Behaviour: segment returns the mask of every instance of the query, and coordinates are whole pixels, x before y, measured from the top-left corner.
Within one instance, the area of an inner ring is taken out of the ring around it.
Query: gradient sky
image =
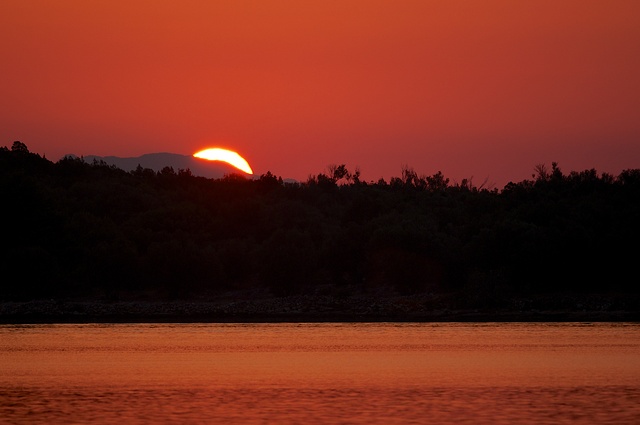
[[[204,147],[224,146],[241,152],[258,175],[270,171],[285,178],[305,179],[326,169],[327,165],[345,163],[351,169],[359,166],[366,181],[400,175],[404,164],[427,176],[440,170],[454,182],[469,177],[478,185],[485,181],[497,187],[530,177],[536,164],[558,162],[563,171],[591,169],[616,174],[626,168],[640,168],[640,0],[547,0],[418,1],[336,0],[230,1],[2,0],[0,8],[0,147],[19,139],[33,151],[55,161],[65,154],[132,156],[155,152],[190,154]]]

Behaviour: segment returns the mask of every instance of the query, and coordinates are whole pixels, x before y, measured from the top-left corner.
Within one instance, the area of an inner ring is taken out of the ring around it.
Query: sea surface
[[[295,324],[122,324],[0,325],[0,423],[31,424],[134,424],[139,423],[214,424],[640,424],[640,324],[634,323],[353,323]]]

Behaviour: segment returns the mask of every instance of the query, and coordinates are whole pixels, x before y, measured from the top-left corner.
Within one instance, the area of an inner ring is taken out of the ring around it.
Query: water
[[[301,424],[325,423],[400,424],[640,424],[640,325],[628,323],[586,324],[575,323],[519,324],[382,324],[192,324],[0,325],[0,422],[21,424],[56,423],[148,423]]]

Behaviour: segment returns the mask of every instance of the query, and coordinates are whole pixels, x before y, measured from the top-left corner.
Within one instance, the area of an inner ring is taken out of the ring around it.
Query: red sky
[[[308,175],[325,171],[328,164],[346,164],[351,169],[359,166],[366,181],[400,175],[403,164],[421,174],[441,172],[454,181],[472,177],[475,185],[487,180],[499,189],[510,180],[529,179],[536,164],[558,162],[564,172],[591,168],[616,174],[627,168],[640,168],[640,0],[493,0],[473,1],[281,0],[230,1],[3,0],[0,8],[0,147],[21,139],[30,149],[56,162],[63,154],[133,156],[155,152],[190,154],[204,147],[223,146],[239,151],[258,175],[268,171],[286,178],[306,179]]]

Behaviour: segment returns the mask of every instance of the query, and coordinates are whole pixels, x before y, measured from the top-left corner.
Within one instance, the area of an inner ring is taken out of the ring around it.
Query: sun
[[[204,149],[192,155],[195,157],[213,161],[220,161],[225,162],[242,171],[248,174],[254,174],[250,166],[246,160],[236,152],[230,150],[219,148],[210,148],[208,149]]]

